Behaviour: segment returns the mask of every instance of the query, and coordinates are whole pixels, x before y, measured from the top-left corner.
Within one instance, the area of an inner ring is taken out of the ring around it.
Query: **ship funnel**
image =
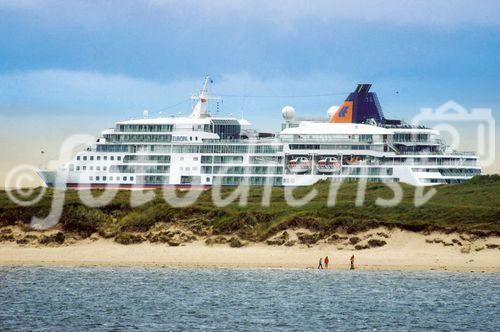
[[[362,123],[369,119],[373,119],[378,122],[384,122],[384,115],[377,97],[376,93],[370,92],[371,84],[358,84],[354,92],[350,93],[344,102],[339,106],[337,110],[330,118],[330,122],[335,123]]]

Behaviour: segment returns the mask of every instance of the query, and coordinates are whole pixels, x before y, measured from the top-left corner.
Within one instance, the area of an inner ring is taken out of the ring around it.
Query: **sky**
[[[338,105],[359,82],[373,83],[372,90],[377,92],[386,116],[410,121],[423,107],[436,108],[451,99],[467,108],[490,108],[495,119],[500,113],[500,1],[471,1],[454,0],[416,1],[306,1],[170,0],[120,1],[0,0],[0,185],[4,184],[5,175],[18,164],[40,165],[57,157],[60,144],[69,135],[77,133],[97,135],[116,121],[141,117],[144,109],[152,116],[191,113],[189,97],[199,89],[205,76],[209,75],[213,78],[212,92],[225,97],[218,114],[244,116],[262,131],[278,131],[281,120],[280,109],[286,105],[294,106],[298,116],[324,117],[329,106]],[[474,149],[476,139],[470,127],[462,132],[464,148]],[[495,162],[484,169],[489,173],[500,172],[499,163]],[[497,156],[500,144],[496,138]]]

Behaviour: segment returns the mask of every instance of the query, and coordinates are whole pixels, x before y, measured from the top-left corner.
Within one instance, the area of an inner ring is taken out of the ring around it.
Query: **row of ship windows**
[[[107,176],[102,176],[102,181],[127,181],[127,177],[129,181],[134,181],[134,177],[132,176],[129,177],[125,176],[124,175],[121,179],[120,176],[118,176],[112,177],[114,176],[109,176],[109,180]],[[101,181],[101,177],[99,176],[89,176],[89,180],[92,181]]]
[[[456,174],[479,174],[482,172],[478,169],[450,169],[430,168],[413,168],[411,169],[415,172],[439,172],[443,174],[445,173]]]
[[[87,169],[87,166],[76,166],[70,165],[70,170],[73,171],[73,166],[75,170],[78,171],[83,170],[81,171],[86,171]],[[101,167],[100,166],[96,166],[95,169],[97,171],[101,171]],[[94,166],[89,166],[88,168],[91,172],[92,171],[94,170]],[[102,166],[102,171],[106,171],[107,170],[107,166]]]
[[[420,182],[425,183],[442,183],[453,184],[462,183],[466,181],[467,180],[461,179],[440,179],[432,178],[430,179],[420,179]]]
[[[129,173],[168,173],[170,170],[170,166],[166,165],[112,165],[109,170],[110,172]]]
[[[180,167],[179,170],[181,171],[185,170],[186,171],[191,171],[189,170],[196,171],[198,170],[198,167],[194,166],[192,167]]]
[[[129,142],[169,142],[173,139],[171,135],[158,135],[160,134],[153,135],[119,134],[108,134],[104,135],[106,142],[114,143]]]
[[[393,168],[381,168],[377,167],[369,168],[363,167],[349,168],[343,167],[335,172],[336,174],[347,175],[362,175],[360,176],[369,175],[384,176],[389,175],[393,175]],[[312,174],[320,174],[311,168],[305,172],[299,174],[305,175]],[[286,174],[297,174],[297,172],[293,172],[290,168],[286,168]]]
[[[353,182],[358,181],[361,179],[358,177],[347,177],[331,176],[333,177],[329,177],[329,181],[339,182],[343,181],[348,182]],[[393,178],[366,178],[367,182],[400,182],[400,180],[397,176]],[[297,178],[283,178],[283,183],[289,184],[293,184],[296,183]]]
[[[82,156],[82,160],[86,161],[87,160],[93,161],[94,159],[94,156]],[[95,158],[98,162],[99,161],[101,160],[101,156],[96,156]],[[113,161],[115,160],[115,156],[110,156],[110,160]],[[108,160],[108,156],[102,156],[103,160]],[[116,160],[120,161],[121,160],[121,156],[117,156],[116,159]],[[76,160],[81,160],[81,156],[77,156]]]
[[[98,144],[96,148],[98,152],[130,152],[134,153],[139,152],[151,152],[174,153],[252,153],[277,153],[283,151],[283,145],[234,145],[230,144],[204,145],[149,145],[143,144],[139,145],[125,144],[111,144]]]
[[[292,150],[330,150],[334,149],[351,150],[379,150],[382,148],[377,146],[363,145],[346,145],[324,144],[289,144],[289,149]]]
[[[439,169],[439,173],[440,171],[443,175],[445,173],[458,174],[478,174],[482,172],[478,169],[459,169],[447,168],[445,169]]]
[[[172,158],[168,155],[125,155],[122,162],[127,163],[135,162],[146,163],[170,163],[171,159]]]
[[[243,156],[202,156],[201,163],[243,163]],[[263,159],[267,157],[251,157],[251,163],[274,162],[280,162],[282,157],[274,157]],[[136,161],[139,162],[150,161],[148,160],[143,160],[136,158],[125,158],[124,162]],[[170,156],[165,156],[169,158],[154,160],[160,162],[170,162]],[[187,158],[193,161],[197,161],[200,159],[197,157],[193,157],[191,158]],[[101,160],[101,156],[96,156],[95,160],[99,161]],[[121,161],[121,156],[117,156],[115,160]],[[89,160],[92,161],[94,160],[94,156],[89,156]],[[179,161],[184,161],[185,157],[181,156]],[[87,160],[87,156],[83,156],[83,160],[86,161]],[[114,161],[114,156],[110,156],[110,160]],[[107,156],[103,156],[103,160],[107,160]],[[77,160],[80,160],[80,156],[77,156]],[[105,166],[103,166],[103,170],[107,170]],[[81,169],[77,165],[77,170]],[[93,170],[92,166],[90,166],[90,170]],[[135,156],[125,156],[128,157],[137,157]],[[99,170],[99,166],[97,166],[97,170]],[[83,168],[85,171],[85,166]]]
[[[216,166],[202,166],[201,173],[206,174],[266,174],[283,174],[283,167],[263,166],[253,166],[249,167],[235,166],[230,167]]]
[[[253,185],[264,185],[268,184],[277,185],[282,185],[282,177],[256,177],[254,176],[250,177],[228,176],[213,176],[213,184],[232,185],[246,184]]]
[[[171,132],[173,129],[173,125],[169,124],[165,125],[142,125],[144,124],[138,125],[127,125],[119,124],[121,125],[117,125],[117,130],[123,132]]]
[[[201,164],[208,164],[213,163],[217,164],[224,163],[243,163],[243,156],[201,156]],[[250,156],[250,164],[277,163],[282,163],[282,156]]]

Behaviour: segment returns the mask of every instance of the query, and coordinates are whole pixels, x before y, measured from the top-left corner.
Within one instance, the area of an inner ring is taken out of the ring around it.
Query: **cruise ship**
[[[136,188],[181,187],[185,186],[240,185],[306,186],[321,180],[338,181],[351,181],[364,178],[373,182],[401,182],[418,186],[462,182],[482,173],[477,157],[472,153],[455,151],[445,144],[437,131],[423,126],[413,126],[398,120],[387,119],[384,115],[376,94],[370,91],[371,84],[359,84],[339,107],[331,107],[324,120],[301,120],[295,118],[295,110],[288,105],[282,109],[283,122],[280,130],[275,133],[261,133],[254,129],[249,121],[231,116],[225,117],[212,116],[207,109],[208,103],[218,99],[208,93],[211,80],[207,77],[199,94],[193,96],[194,102],[192,113],[187,117],[173,116],[150,118],[146,111],[143,118],[117,122],[113,128],[104,130],[93,146],[77,153],[71,161],[56,171],[42,170],[37,172],[47,186],[55,186],[58,175],[57,185],[72,188],[99,188],[103,187]]]

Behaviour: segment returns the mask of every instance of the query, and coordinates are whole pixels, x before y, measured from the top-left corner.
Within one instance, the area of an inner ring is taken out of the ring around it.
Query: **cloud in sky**
[[[328,21],[357,19],[372,22],[382,22],[402,24],[415,24],[429,26],[456,27],[463,24],[500,26],[497,14],[500,9],[500,2],[493,0],[478,0],[474,1],[462,0],[436,0],[432,1],[422,0],[407,1],[393,0],[358,0],[344,1],[340,0],[326,1],[299,0],[279,1],[257,0],[252,1],[236,0],[156,0],[134,1],[130,0],[112,1],[105,1],[25,0],[0,0],[0,10],[19,12],[33,12],[39,18],[45,14],[57,15],[63,20],[92,25],[99,22],[104,24],[110,20],[119,20],[133,17],[142,11],[154,12],[161,15],[166,19],[177,19],[188,20],[188,24],[219,24],[225,21],[246,21],[251,20],[268,21],[278,26],[289,28],[297,21],[308,19]]]
[[[500,22],[493,14],[499,11],[500,2],[494,1],[446,1],[312,1],[203,1],[128,1],[63,1],[59,0],[17,1],[0,1],[0,43],[6,47],[0,48],[0,72],[57,68],[68,70],[105,72],[162,81],[198,77],[207,72],[214,73],[248,72],[262,77],[301,76],[326,72],[347,74],[363,80],[375,80],[387,75],[412,76],[453,76],[463,81],[465,76],[498,77],[500,67],[488,65],[498,53]]]
[[[194,18],[198,15],[202,17],[214,18],[219,16],[226,17],[236,17],[244,20],[249,18],[269,20],[278,25],[286,26],[304,19],[317,19],[327,21],[358,19],[373,22],[387,22],[391,23],[448,26],[457,26],[461,24],[494,25],[500,25],[498,18],[495,13],[500,7],[499,1],[484,0],[476,1],[458,0],[451,2],[447,0],[428,1],[424,0],[409,1],[391,0],[312,1],[308,0],[272,1],[261,0],[251,1],[236,1],[228,0],[212,1],[208,0],[196,1],[172,1],[152,0],[148,3],[167,9],[178,3],[188,4],[190,12],[195,13]]]

